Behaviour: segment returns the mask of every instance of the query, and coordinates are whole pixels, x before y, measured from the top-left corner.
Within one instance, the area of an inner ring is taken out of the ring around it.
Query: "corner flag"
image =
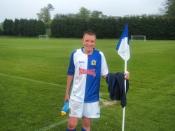
[[[126,24],[124,28],[123,32],[119,41],[116,47],[116,49],[118,52],[118,53],[120,56],[124,61],[128,61],[130,57],[130,51],[128,43],[128,24]]]
[[[116,49],[118,52],[118,53],[120,56],[124,61],[124,71],[126,74],[127,70],[127,61],[129,60],[130,56],[130,51],[128,43],[128,24],[125,24],[125,26],[122,34],[118,43],[116,47]],[[124,131],[125,127],[125,107],[123,107],[123,111],[122,122],[122,131]],[[126,92],[126,78],[124,81],[125,89],[125,94]]]

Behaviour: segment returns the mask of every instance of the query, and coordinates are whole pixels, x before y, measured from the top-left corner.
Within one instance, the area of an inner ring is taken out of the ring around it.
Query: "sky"
[[[0,0],[0,22],[3,22],[5,18],[12,19],[18,18],[18,19],[22,18],[31,19],[36,19],[37,17],[36,13],[39,13],[41,8],[45,7],[49,3],[53,5],[55,9],[51,12],[52,19],[55,14],[57,14],[79,13],[79,8],[84,7],[91,11],[98,10],[98,11],[102,11],[104,15],[113,16],[118,16],[137,15],[141,15],[145,14],[149,15],[154,14],[160,14],[161,12],[160,10],[164,8],[164,5],[166,0]]]

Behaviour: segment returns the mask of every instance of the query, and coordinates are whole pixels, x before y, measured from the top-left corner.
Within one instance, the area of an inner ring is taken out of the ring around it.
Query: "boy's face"
[[[83,44],[85,51],[85,53],[89,54],[90,53],[94,50],[92,49],[95,48],[96,40],[96,36],[94,35],[85,34],[83,37],[82,42],[83,40]]]

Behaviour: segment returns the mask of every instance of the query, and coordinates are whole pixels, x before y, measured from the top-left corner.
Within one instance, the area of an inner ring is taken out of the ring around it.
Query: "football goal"
[[[39,35],[38,38],[41,39],[48,39],[50,37],[47,35]]]
[[[136,40],[141,40],[146,41],[146,35],[131,35],[131,41]]]

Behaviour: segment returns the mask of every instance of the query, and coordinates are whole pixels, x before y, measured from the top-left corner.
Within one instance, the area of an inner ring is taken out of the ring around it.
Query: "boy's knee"
[[[68,128],[71,129],[75,129],[77,124],[74,122],[69,122],[68,124]]]
[[[68,124],[68,128],[70,129],[75,129],[77,125],[77,119],[75,118],[70,118]],[[74,131],[75,130],[73,130],[73,131]]]

